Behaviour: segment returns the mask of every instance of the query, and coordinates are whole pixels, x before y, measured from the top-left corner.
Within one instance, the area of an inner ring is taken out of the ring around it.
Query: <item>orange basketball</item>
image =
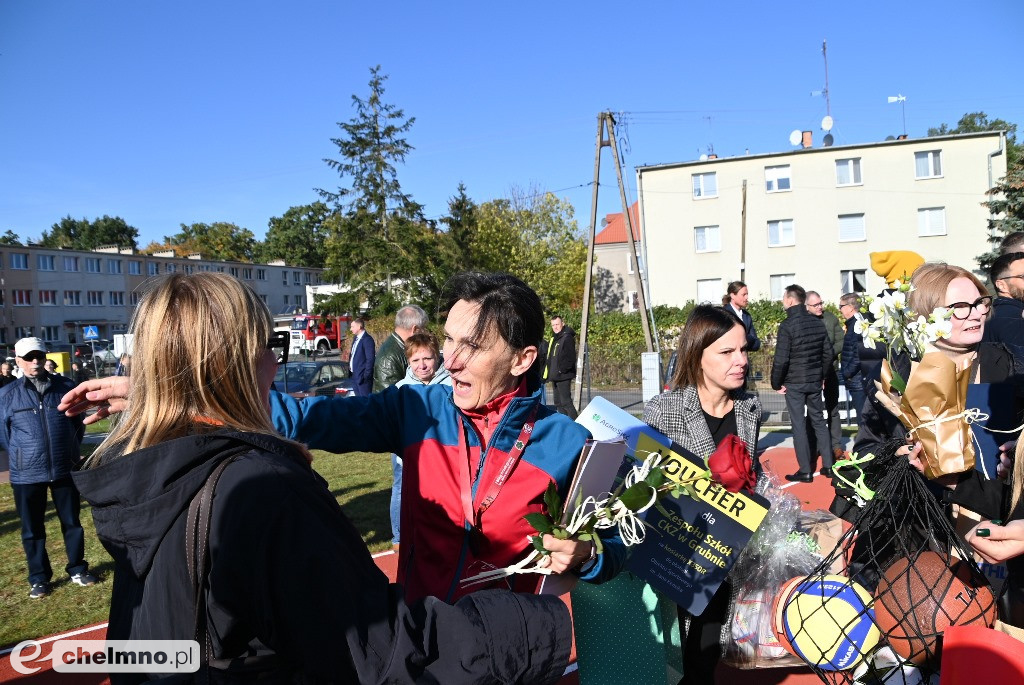
[[[937,662],[941,645],[937,641],[945,629],[953,625],[982,624],[990,628],[996,619],[996,607],[993,594],[980,573],[973,573],[969,564],[953,558],[948,560],[933,552],[927,551],[920,554],[912,563],[906,558],[899,559],[885,570],[876,590],[874,607],[876,623],[886,636],[891,647],[898,655],[915,663]]]
[[[771,627],[780,645],[789,653],[795,656],[799,656],[786,634],[783,617],[785,606],[794,588],[804,580],[804,576],[792,578],[780,585],[771,605]]]

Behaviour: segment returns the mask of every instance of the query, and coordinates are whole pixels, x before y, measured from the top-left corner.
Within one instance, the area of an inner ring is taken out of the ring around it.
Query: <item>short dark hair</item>
[[[405,355],[409,360],[417,349],[428,349],[434,353],[435,357],[440,357],[439,341],[433,333],[427,331],[415,333],[405,340]]]
[[[1024,260],[1024,252],[1020,251],[1002,253],[992,264],[989,270],[989,279],[995,288],[995,281],[1006,276],[1011,264],[1019,260]]]
[[[839,300],[840,306],[848,305],[852,305],[859,309],[861,305],[861,298],[859,294],[855,292],[851,292],[842,295]]]
[[[807,293],[802,287],[794,283],[786,286],[784,293],[789,296],[795,298],[799,304],[805,304]]]
[[[696,306],[687,319],[679,339],[675,371],[672,380],[673,389],[688,386],[700,386],[704,381],[701,363],[704,350],[736,326],[743,327],[743,323],[731,310],[706,304]]]
[[[1002,253],[1017,252],[1024,251],[1024,231],[1017,231],[1019,232],[1010,233],[1001,240],[999,251]]]
[[[445,288],[447,297],[444,311],[449,311],[460,300],[479,304],[479,314],[473,336],[475,340],[484,340],[492,326],[510,347],[518,351],[530,346],[540,347],[546,330],[543,306],[537,293],[520,279],[510,274],[497,272],[463,272],[452,277]],[[539,387],[539,356],[526,375],[528,387],[532,392]]]

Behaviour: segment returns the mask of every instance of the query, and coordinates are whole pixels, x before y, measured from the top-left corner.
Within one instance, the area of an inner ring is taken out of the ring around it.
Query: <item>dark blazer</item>
[[[850,317],[846,323],[846,331],[840,358],[842,374],[848,386],[865,386],[870,376],[878,376],[877,370],[885,356],[885,346],[880,343],[876,344],[876,348],[869,348],[864,344],[862,335],[855,331],[856,317]]]
[[[746,309],[740,309],[739,317],[744,326],[748,352],[753,352],[759,350],[761,346],[761,342],[759,338],[751,316]],[[731,304],[726,304],[721,308],[736,315],[736,311]]]
[[[350,360],[350,368],[357,396],[366,396],[371,394],[376,353],[375,342],[371,335],[364,330],[354,354]]]
[[[787,318],[779,326],[775,353],[771,373],[771,384],[773,389],[779,390],[782,386],[813,389],[814,386],[820,387],[826,374],[832,369],[833,347],[822,320],[808,312],[803,304],[798,304],[787,309]]]
[[[994,299],[991,318],[986,322],[982,341],[989,342],[999,342],[1017,345],[1024,344],[1024,301],[1001,296]]]

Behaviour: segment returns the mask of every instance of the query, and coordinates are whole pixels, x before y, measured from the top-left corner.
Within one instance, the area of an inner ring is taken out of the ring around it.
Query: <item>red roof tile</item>
[[[596,235],[595,245],[626,243],[626,226],[623,213],[606,214],[606,226]],[[630,217],[632,225],[634,240],[639,242],[640,230],[638,211],[638,203],[634,203],[630,208]]]

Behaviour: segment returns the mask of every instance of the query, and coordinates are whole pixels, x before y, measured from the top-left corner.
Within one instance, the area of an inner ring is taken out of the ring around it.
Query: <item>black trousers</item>
[[[568,416],[575,421],[578,415],[577,410],[573,404],[571,397],[571,386],[573,381],[571,380],[551,381],[553,388],[553,397],[555,406],[557,411]]]
[[[732,585],[726,580],[711,599],[701,616],[690,616],[690,626],[683,639],[683,676],[678,685],[714,685],[714,674],[722,655],[722,646],[720,642],[720,634],[723,626],[730,618],[727,616]],[[681,609],[677,609],[680,622],[680,631],[683,631],[685,618],[690,615]]]
[[[825,417],[821,388],[813,385],[794,387],[786,385],[785,399],[793,431],[794,448],[800,471],[806,473],[815,472],[816,457],[812,452],[808,434],[813,432],[817,444],[826,446],[830,445],[831,438]],[[822,466],[832,467],[833,455],[830,448],[822,451]],[[805,406],[809,422],[804,418]]]
[[[834,449],[842,449],[842,422],[839,412],[839,390],[840,384],[837,372],[833,368],[825,378],[823,390],[824,408],[828,415],[827,423],[830,435],[830,441],[827,447],[819,446],[809,415],[807,423],[811,455],[820,454],[823,459],[831,459]]]
[[[16,510],[21,520],[23,546],[26,556],[29,574],[28,579],[30,584],[49,582],[52,578],[52,570],[46,549],[45,515],[47,504],[47,490],[51,494],[62,531],[68,563],[65,569],[70,576],[89,570],[84,558],[84,532],[79,519],[81,505],[80,496],[70,476],[55,481],[29,484],[12,484]]]

